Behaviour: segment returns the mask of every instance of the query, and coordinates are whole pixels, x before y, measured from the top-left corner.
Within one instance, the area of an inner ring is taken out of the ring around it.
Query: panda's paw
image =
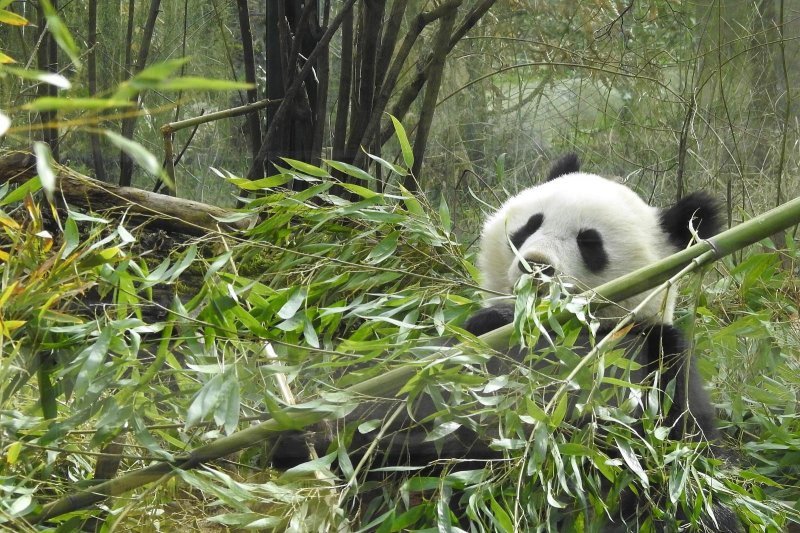
[[[500,327],[513,322],[514,318],[514,304],[497,304],[490,307],[483,308],[478,311],[469,318],[464,325],[464,329],[476,336],[479,336],[494,330]]]

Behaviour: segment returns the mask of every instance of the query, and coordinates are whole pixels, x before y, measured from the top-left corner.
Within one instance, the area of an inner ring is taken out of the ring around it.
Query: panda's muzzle
[[[525,262],[521,260],[517,262],[518,269],[524,274],[535,274],[540,273],[548,277],[553,277],[555,274],[555,268],[551,265],[536,258],[525,258]]]

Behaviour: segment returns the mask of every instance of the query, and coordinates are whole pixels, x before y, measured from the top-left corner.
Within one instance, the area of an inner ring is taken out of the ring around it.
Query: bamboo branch
[[[701,266],[763,239],[776,232],[800,224],[800,196],[783,205],[671,256],[586,292],[584,296],[593,297],[593,305],[600,305],[612,301],[619,301],[653,288],[666,281],[692,262]],[[172,463],[160,463],[134,471],[81,492],[70,494],[44,506],[41,511],[25,517],[34,524],[92,505],[112,495],[118,495],[174,473],[178,469],[188,469],[256,445],[286,428],[272,419],[199,447]],[[421,369],[432,363],[441,364],[451,356],[460,353],[460,347],[456,346],[397,368],[347,388],[342,391],[353,397],[368,396],[388,397],[396,392]],[[302,428],[331,417],[333,409],[321,407],[307,410],[285,409],[284,416],[292,420],[292,429]],[[513,325],[507,325],[480,337],[491,347],[500,350],[507,348]],[[554,317],[562,322],[570,316],[567,311]]]
[[[179,130],[201,124],[224,118],[229,118],[253,112],[271,105],[281,103],[278,101],[265,99],[254,103],[236,107],[183,120],[164,124],[160,128],[162,135],[173,133]]]

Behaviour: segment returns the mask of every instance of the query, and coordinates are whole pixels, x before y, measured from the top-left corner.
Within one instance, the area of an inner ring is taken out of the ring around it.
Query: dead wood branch
[[[242,230],[248,226],[248,220],[242,220],[232,223],[221,223],[218,219],[232,216],[233,211],[190,200],[178,198],[129,187],[118,186],[102,182],[76,172],[64,166],[56,165],[58,196],[70,204],[94,211],[118,210],[120,214],[136,215],[139,220],[146,221],[148,225],[167,231],[199,236],[215,231]],[[31,153],[15,152],[0,158],[0,183],[20,184],[36,175],[36,159]]]

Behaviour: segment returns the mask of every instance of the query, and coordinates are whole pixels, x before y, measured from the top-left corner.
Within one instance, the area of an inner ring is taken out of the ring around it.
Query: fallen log
[[[162,229],[170,233],[180,233],[197,236],[202,236],[212,232],[238,230],[246,229],[249,225],[249,219],[239,220],[235,222],[219,222],[232,216],[234,211],[194,201],[151,192],[131,187],[123,187],[103,182],[81,174],[63,165],[53,164],[53,169],[57,177],[56,187],[57,191],[56,197],[64,199],[67,203],[97,212],[116,211],[129,217],[133,215],[139,221],[153,227]],[[12,152],[0,158],[0,183],[21,184],[37,174],[35,155],[23,152]]]

